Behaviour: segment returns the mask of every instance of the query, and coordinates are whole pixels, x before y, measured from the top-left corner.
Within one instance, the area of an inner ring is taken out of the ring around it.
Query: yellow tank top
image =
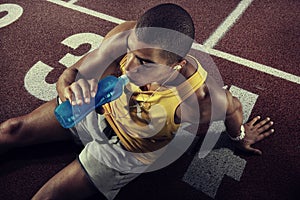
[[[146,153],[153,152],[167,145],[171,141],[180,125],[181,124],[176,124],[174,120],[176,108],[187,98],[193,94],[204,82],[207,76],[207,72],[203,69],[197,59],[191,56],[190,57],[195,60],[198,66],[197,71],[183,83],[176,87],[170,87],[166,88],[162,91],[143,91],[137,86],[131,83],[130,83],[125,87],[124,92],[118,99],[104,105],[105,115],[108,122],[120,140],[125,149],[134,153]],[[125,73],[124,67],[125,67],[127,57],[125,56],[120,63],[121,71]],[[147,161],[140,159],[142,162],[147,163]]]

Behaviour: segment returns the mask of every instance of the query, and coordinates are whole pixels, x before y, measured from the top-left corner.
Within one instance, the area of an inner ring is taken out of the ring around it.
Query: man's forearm
[[[236,97],[232,97],[230,104],[229,102],[230,109],[229,107],[230,112],[228,112],[226,116],[225,123],[226,129],[230,137],[235,138],[239,136],[240,136],[241,126],[243,122],[243,115],[242,106],[240,102]]]

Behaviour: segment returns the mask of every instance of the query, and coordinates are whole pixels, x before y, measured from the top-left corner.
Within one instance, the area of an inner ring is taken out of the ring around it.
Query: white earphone
[[[173,69],[178,71],[179,70],[183,67],[181,65],[177,65],[173,67]]]

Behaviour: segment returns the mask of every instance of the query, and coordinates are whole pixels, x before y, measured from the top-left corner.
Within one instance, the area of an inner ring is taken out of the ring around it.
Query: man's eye
[[[151,68],[151,64],[143,60],[139,59],[138,59],[140,63],[143,67],[144,68],[146,69]]]
[[[141,65],[144,65],[148,63],[143,60],[139,59],[138,59]]]

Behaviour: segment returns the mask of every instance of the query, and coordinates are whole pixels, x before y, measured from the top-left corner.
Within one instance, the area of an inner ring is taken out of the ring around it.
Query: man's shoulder
[[[136,24],[136,21],[128,21],[124,22],[120,24],[115,27],[110,31],[109,31],[105,37],[106,38],[110,38],[108,37],[114,36],[118,34],[120,35],[122,32],[126,32],[133,29]]]
[[[134,27],[136,23],[135,21],[127,21],[123,23],[118,25],[108,32],[101,44],[101,53],[107,57],[111,58],[116,61],[117,64],[120,60],[120,56],[124,55],[126,52],[127,45],[127,41],[126,39]]]
[[[129,29],[127,30],[132,29],[133,29],[137,22],[138,21],[126,21],[122,23],[117,26],[121,27],[125,29]]]

